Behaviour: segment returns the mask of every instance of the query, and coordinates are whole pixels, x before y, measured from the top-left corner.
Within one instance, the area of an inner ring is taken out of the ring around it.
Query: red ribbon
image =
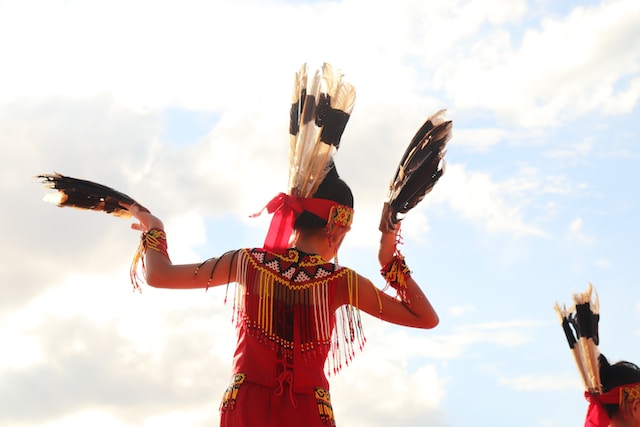
[[[274,213],[264,244],[264,248],[268,250],[275,250],[287,248],[293,227],[294,222],[297,214],[302,212],[303,208],[299,201],[298,197],[292,196],[281,192],[270,201],[267,204],[261,211],[251,216],[254,217],[259,216],[265,209],[269,214]]]
[[[640,383],[630,383],[614,387],[605,393],[595,394],[585,391],[585,397],[589,403],[589,406],[585,422],[585,427],[608,427],[610,423],[610,420],[604,408],[604,404],[615,404],[620,406],[622,411],[627,401],[633,400],[633,398],[629,399],[625,392],[630,387],[636,387],[640,386]]]
[[[298,214],[304,211],[307,211],[327,221],[331,212],[331,208],[335,206],[343,206],[332,200],[316,198],[303,198],[290,195],[283,193],[279,193],[259,212],[251,216],[254,217],[259,216],[265,209],[269,214],[274,213],[264,244],[264,248],[271,251],[276,251],[288,248],[295,220]]]
[[[603,402],[598,398],[604,395],[594,395],[587,391],[585,393],[585,397],[589,403],[589,405],[585,421],[585,427],[608,427],[610,423],[610,420],[603,406]],[[606,402],[608,403],[617,403],[617,398],[615,402]]]

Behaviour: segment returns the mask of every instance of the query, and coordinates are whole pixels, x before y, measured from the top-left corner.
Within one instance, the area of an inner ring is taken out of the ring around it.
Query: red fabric
[[[316,400],[313,394],[294,394],[296,406],[292,406],[288,393],[288,390],[279,395],[274,394],[274,389],[257,384],[245,382],[242,386],[236,402],[236,407],[221,414],[220,427],[328,427],[321,419],[318,410]]]
[[[299,350],[295,352],[293,360],[287,360],[279,356],[277,350],[260,340],[260,336],[249,333],[246,326],[241,325],[238,332],[239,336],[233,363],[233,374],[242,373],[246,374],[246,380],[240,385],[235,402],[228,409],[222,404],[220,427],[328,427],[333,425],[321,419],[314,391],[317,386],[329,390],[329,384],[324,371],[325,354],[309,359],[302,356]]]
[[[615,387],[604,393],[596,394],[585,392],[585,397],[589,402],[589,406],[585,422],[585,427],[608,427],[610,422],[603,405],[608,404],[612,404],[619,405],[623,409],[626,402],[633,400],[633,397],[630,398],[625,392],[627,389],[640,386],[640,383],[630,383]]]
[[[319,343],[319,329],[312,304],[325,304],[329,307],[334,298],[335,288],[345,269],[337,269],[334,264],[324,262],[314,263],[314,256],[302,255],[295,249],[290,249],[297,257],[274,254],[260,249],[242,252],[238,262],[243,264],[244,274],[240,276],[241,286],[236,305],[242,308],[237,312],[238,338],[232,368],[232,378],[243,378],[226,390],[221,406],[221,427],[335,427],[330,399],[328,395],[329,385],[325,372],[325,363],[331,350],[331,343]],[[287,286],[295,289],[287,292],[299,292],[303,289],[318,286],[326,287],[326,298],[320,301],[306,300],[302,303],[286,298]],[[273,305],[267,313],[259,311],[269,299],[260,283],[260,276],[256,272],[263,272],[274,279],[268,295],[279,295],[268,303]],[[270,325],[269,331],[262,330],[267,324],[262,324],[258,316],[265,316],[280,320]],[[334,312],[327,312],[326,322],[331,330],[337,320]],[[299,275],[290,275],[291,271],[296,271]],[[309,331],[313,331],[313,337],[309,337]]]
[[[257,383],[274,389],[280,385],[280,380],[285,378],[295,393],[313,393],[315,387],[329,388],[329,384],[324,371],[324,366],[329,347],[320,348],[314,355],[303,355],[299,346],[295,347],[292,359],[282,356],[277,347],[269,342],[265,342],[265,338],[261,335],[249,332],[247,327],[244,323],[239,326],[238,333],[238,340],[233,362],[233,374],[244,372],[247,376],[247,381]],[[289,378],[280,377],[284,371],[293,371],[293,376]],[[299,328],[295,329],[294,345],[299,342]],[[302,311],[298,309],[294,323],[298,324],[302,322],[298,316]]]
[[[307,211],[327,221],[329,216],[332,206],[341,205],[336,202],[331,200],[315,198],[305,198],[293,196],[283,193],[279,193],[259,212],[252,216],[259,216],[265,209],[269,214],[274,214],[264,243],[264,248],[269,250],[276,251],[289,248],[289,242],[296,217],[300,212]]]
[[[295,220],[297,214],[301,213],[303,209],[297,197],[290,196],[284,193],[279,193],[276,197],[271,200],[265,207],[268,213],[274,213],[263,247],[270,250],[283,249],[288,247],[289,241]]]
[[[585,427],[608,427],[610,423],[610,420],[605,411],[603,405],[604,402],[602,402],[597,398],[603,395],[597,396],[592,394],[588,392],[585,392],[585,398],[589,401],[589,405],[585,421]],[[605,402],[607,403],[617,403],[617,398],[615,402]]]

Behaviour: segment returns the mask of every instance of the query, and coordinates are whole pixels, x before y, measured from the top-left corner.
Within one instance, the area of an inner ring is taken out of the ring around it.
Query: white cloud
[[[467,313],[475,311],[475,307],[474,306],[470,304],[465,304],[467,305],[458,306],[454,306],[449,309],[449,313],[457,317],[457,316],[461,316]]]
[[[638,55],[633,47],[639,36],[635,25],[640,9],[634,0],[609,1],[596,6],[577,8],[565,18],[544,18],[539,28],[526,30],[519,47],[502,25],[517,23],[527,14],[526,2],[494,1],[494,8],[475,2],[441,5],[403,2],[368,8],[368,20],[354,21],[348,17],[360,14],[358,2],[329,3],[317,7],[240,2],[182,2],[179,9],[171,3],[140,1],[126,3],[127,14],[120,13],[121,3],[79,2],[40,4],[41,18],[31,14],[31,2],[4,2],[0,52],[15,61],[1,87],[5,102],[20,96],[42,97],[59,94],[83,97],[108,92],[127,105],[155,109],[168,105],[210,110],[251,105],[246,99],[263,105],[288,92],[291,78],[281,72],[300,66],[289,52],[305,52],[311,64],[327,59],[340,64],[356,79],[365,99],[374,92],[385,105],[416,93],[416,88],[427,87],[421,75],[402,62],[404,54],[418,58],[426,75],[435,76],[435,87],[443,86],[457,107],[492,110],[523,125],[537,127],[555,123],[560,119],[600,109],[613,113],[629,111],[640,97]],[[306,48],[320,33],[292,38],[289,28],[291,22],[305,22],[308,28],[319,28],[327,21],[355,28],[350,41],[339,50],[330,48],[344,41],[341,32],[322,32],[322,43],[314,42],[315,50]],[[377,27],[395,22],[396,31],[378,32]],[[393,85],[380,85],[385,76],[397,76]]]
[[[601,269],[606,269],[610,268],[613,264],[611,260],[607,259],[599,259],[595,262],[595,266]]]
[[[594,238],[585,234],[583,230],[583,222],[582,218],[578,217],[573,220],[569,226],[569,230],[572,236],[576,239],[581,243],[587,244],[591,244],[594,242]]]
[[[632,47],[637,44],[640,34],[636,24],[640,16],[640,5],[633,0],[604,1],[593,7],[576,7],[567,17],[543,19],[539,28],[525,30],[520,46],[515,46],[516,41],[500,27],[489,31],[475,42],[462,58],[456,57],[442,66],[447,76],[444,84],[449,94],[457,100],[459,107],[489,109],[526,127],[538,127],[557,124],[565,119],[571,119],[588,112],[604,110],[609,113],[629,112],[640,98],[638,51]]]
[[[565,147],[550,150],[546,152],[546,155],[552,158],[576,159],[576,157],[581,158],[587,157],[592,152],[593,148],[593,141],[586,141],[584,142],[576,143],[564,146]]]
[[[508,133],[506,129],[494,128],[467,129],[454,130],[455,144],[458,146],[468,148],[474,151],[483,152],[487,151],[502,141]]]
[[[439,185],[437,196],[442,200],[446,200],[453,210],[457,212],[464,218],[483,223],[489,232],[509,232],[518,235],[546,236],[545,231],[535,225],[528,224],[524,218],[524,210],[520,203],[506,197],[513,196],[525,196],[524,192],[539,187],[539,183],[531,179],[521,180],[515,179],[502,183],[494,183],[488,173],[468,171],[463,165],[451,164],[447,166],[446,176]]]
[[[516,391],[547,391],[556,390],[575,389],[578,393],[584,388],[574,374],[570,376],[547,375],[539,376],[541,375],[530,374],[511,378],[507,377],[500,377],[499,382]]]
[[[422,365],[413,372],[409,371],[400,357],[387,358],[374,351],[368,351],[365,365],[358,360],[354,361],[350,367],[334,379],[332,385],[332,392],[337,411],[344,412],[367,407],[375,417],[391,418],[395,414],[403,414],[403,417],[411,419],[436,410],[441,404],[444,397],[444,381],[440,379],[434,366],[427,364]],[[391,399],[390,396],[401,396],[408,388],[415,392],[405,396],[401,399]],[[371,391],[379,388],[384,383],[385,393],[371,393]]]
[[[126,423],[116,417],[107,410],[93,409],[81,411],[65,416],[58,420],[45,422],[41,427],[56,427],[60,426],[71,427],[84,427],[88,425],[99,427],[133,427],[133,424]]]

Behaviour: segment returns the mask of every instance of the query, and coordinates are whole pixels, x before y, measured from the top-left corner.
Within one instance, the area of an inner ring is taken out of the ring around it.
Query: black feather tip
[[[132,214],[121,204],[130,205],[136,204],[143,210],[149,211],[127,195],[111,188],[91,181],[70,177],[56,173],[51,174],[41,174],[36,177],[49,189],[57,190],[57,193],[45,195],[45,200],[54,203],[60,207],[71,207],[84,210],[102,211],[115,216],[129,217]]]
[[[444,157],[446,153],[446,144],[450,140],[452,132],[452,120],[444,120],[444,109],[428,118],[414,136],[402,157],[390,187],[389,197],[382,215],[380,226],[380,230],[384,232],[391,232],[400,220],[399,214],[405,214],[415,207],[433,188],[443,175],[445,170]]]

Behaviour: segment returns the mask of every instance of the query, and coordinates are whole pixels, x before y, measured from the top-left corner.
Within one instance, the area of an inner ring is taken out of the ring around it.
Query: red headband
[[[605,393],[597,394],[585,392],[585,397],[589,402],[589,406],[585,422],[585,427],[609,427],[610,421],[604,408],[604,404],[614,404],[619,405],[622,411],[624,411],[627,403],[635,400],[640,399],[640,382],[621,385],[615,387]]]
[[[287,249],[295,220],[297,215],[305,211],[309,212],[327,221],[327,226],[329,230],[336,226],[347,226],[351,225],[353,217],[353,209],[349,207],[327,199],[297,197],[283,193],[279,193],[259,212],[251,216],[258,216],[266,209],[268,213],[274,213],[264,244],[264,249],[273,250]]]

